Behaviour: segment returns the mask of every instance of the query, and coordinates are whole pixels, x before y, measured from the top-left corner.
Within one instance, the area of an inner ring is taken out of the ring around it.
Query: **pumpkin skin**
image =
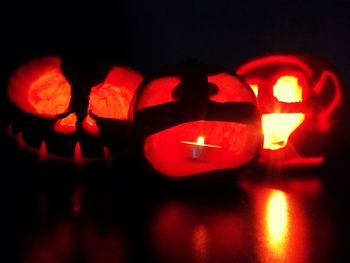
[[[253,59],[240,66],[236,71],[252,88],[257,96],[259,109],[262,114],[262,127],[264,134],[264,144],[259,163],[270,166],[279,167],[291,167],[318,166],[324,163],[331,154],[332,150],[335,146],[340,117],[339,110],[342,99],[342,81],[338,73],[326,62],[316,57],[285,54],[273,54]]]
[[[209,65],[196,61],[187,61],[182,63],[166,66],[151,75],[141,84],[133,103],[133,120],[142,153],[148,163],[157,172],[167,177],[183,177],[219,171],[230,170],[243,167],[254,160],[258,153],[261,143],[260,117],[257,111],[255,96],[246,84],[230,70],[218,65]]]
[[[69,60],[64,60],[58,56],[44,56],[27,61],[20,65],[9,78],[7,92],[10,104],[9,109],[11,117],[9,121],[8,134],[16,140],[19,148],[37,156],[40,161],[53,161],[61,163],[73,163],[80,167],[90,163],[109,163],[119,154],[128,149],[130,142],[129,137],[131,125],[128,119],[129,106],[137,87],[142,80],[141,74],[130,68],[123,66],[113,66],[107,65],[99,74],[93,74],[93,68],[84,67],[84,63],[79,64],[83,69],[72,70],[76,65]]]

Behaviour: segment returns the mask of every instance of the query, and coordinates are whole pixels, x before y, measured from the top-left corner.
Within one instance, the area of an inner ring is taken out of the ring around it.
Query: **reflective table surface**
[[[332,172],[332,166],[322,171],[301,171],[291,174],[285,172],[274,175],[268,173],[248,175],[232,180],[217,182],[215,187],[207,183],[206,187],[199,188],[193,184],[189,186],[169,187],[172,183],[160,184],[145,177],[143,182],[137,182],[137,177],[126,182],[115,178],[121,178],[117,172],[109,177],[95,171],[76,180],[71,179],[73,175],[51,176],[53,177],[22,175],[20,180],[9,180],[3,184],[3,189],[5,204],[2,217],[5,219],[3,240],[9,247],[3,254],[3,262],[46,263],[85,262],[162,262],[166,263],[177,262],[214,263],[227,262],[287,262],[291,263],[322,262],[349,262],[350,256],[348,201],[347,173],[339,168],[337,172]],[[132,178],[133,172],[128,175]]]

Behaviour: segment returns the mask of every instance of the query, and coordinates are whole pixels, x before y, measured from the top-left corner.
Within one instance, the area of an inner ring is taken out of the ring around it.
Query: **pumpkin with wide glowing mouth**
[[[321,59],[309,56],[302,56],[282,54],[277,54],[256,58],[243,64],[237,70],[237,74],[243,77],[253,90],[257,97],[259,109],[262,114],[262,127],[264,135],[264,143],[260,161],[271,166],[291,167],[320,165],[325,162],[333,147],[336,135],[335,129],[339,124],[339,110],[342,98],[342,90],[341,79],[332,66]]]
[[[10,123],[8,127],[8,134],[17,140],[19,148],[38,156],[40,161],[51,160],[62,162],[72,162],[80,166],[92,162],[111,162],[116,155],[128,149],[130,141],[130,122],[128,118],[129,106],[133,96],[139,84],[142,80],[142,76],[133,69],[123,66],[109,66],[97,73],[96,69],[83,62],[67,66],[59,56],[44,56],[26,62],[19,66],[9,79],[8,84],[8,96],[10,103]],[[73,70],[70,69],[75,66],[81,68]]]
[[[187,61],[183,63],[167,66],[152,74],[142,83],[136,95],[133,105],[133,119],[136,132],[140,141],[140,147],[146,160],[156,172],[169,177],[182,177],[219,171],[231,170],[241,168],[255,160],[261,146],[260,116],[257,110],[256,99],[249,86],[230,70],[218,65],[209,65],[196,61]]]

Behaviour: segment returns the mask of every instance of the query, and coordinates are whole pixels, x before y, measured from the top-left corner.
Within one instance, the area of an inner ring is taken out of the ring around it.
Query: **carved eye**
[[[181,78],[174,76],[168,76],[170,77],[165,77],[158,79],[153,80],[145,87],[143,92],[140,97],[136,106],[136,110],[141,110],[141,109],[162,104],[178,100],[177,96],[174,96],[174,90],[181,82]]]
[[[255,104],[255,98],[253,93],[249,89],[243,82],[233,76],[226,73],[219,73],[221,74],[213,75],[208,77],[208,82],[215,84],[218,89],[216,93],[210,96],[210,99],[214,101],[223,103],[226,102],[251,102]]]
[[[278,78],[274,86],[273,87],[273,96],[278,100],[282,102],[292,103],[295,102],[302,102],[302,98],[303,96],[302,91],[302,87],[299,82],[299,79],[295,76],[286,75]]]
[[[104,82],[92,88],[89,98],[89,109],[94,114],[99,117],[115,119],[124,120],[128,119],[128,114],[131,102],[134,95],[139,84],[142,80],[142,76],[133,70],[123,67],[114,67],[109,73],[106,78]]]
[[[71,87],[61,71],[61,60],[57,57],[45,57],[33,60],[32,60],[19,67],[9,81],[8,93],[10,100],[23,110],[30,113],[44,117],[54,117],[59,114],[65,113],[69,107],[71,96]]]

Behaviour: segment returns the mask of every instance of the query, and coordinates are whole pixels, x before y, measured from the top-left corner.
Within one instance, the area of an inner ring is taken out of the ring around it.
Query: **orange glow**
[[[267,202],[266,211],[266,225],[268,244],[270,248],[278,254],[279,254],[283,251],[285,244],[284,245],[288,232],[288,209],[286,197],[285,193],[277,190],[273,190],[270,194],[269,198]]]
[[[153,167],[156,170],[167,176],[176,177],[186,176],[210,171],[235,168],[247,163],[255,157],[260,144],[260,132],[255,125],[250,125],[232,122],[212,121],[193,121],[172,127],[151,135],[146,138],[143,149],[145,158]],[[202,146],[198,144],[198,134],[206,138]]]
[[[107,118],[122,120],[127,120],[128,118],[129,110],[131,102],[138,86],[142,80],[142,76],[138,73],[131,69],[120,67],[113,67],[106,78],[104,82],[92,88],[89,98],[89,109],[96,115],[100,117]]]
[[[66,81],[63,76],[55,73],[51,73],[43,76],[31,85],[28,96],[28,99],[30,103],[35,109],[37,113],[47,115],[56,115],[62,113],[66,111],[69,105],[70,99],[70,85]]]
[[[136,110],[140,110],[144,108],[158,105],[178,100],[177,98],[173,98],[173,92],[174,88],[180,84],[182,78],[174,76],[165,77],[151,81],[145,88],[138,101]]]
[[[222,103],[227,102],[251,102],[256,106],[256,101],[253,95],[249,91],[249,87],[246,86],[246,84],[236,77],[226,73],[221,73],[216,75],[208,76],[208,82],[215,84],[218,89],[218,92],[210,97],[211,100]]]
[[[308,65],[300,59],[294,56],[286,55],[269,55],[271,56],[261,57],[263,58],[254,59],[240,67],[237,71],[236,69],[237,74],[241,75],[245,75],[249,72],[254,72],[254,70],[258,69],[261,67],[263,67],[276,64],[276,63],[280,63],[282,65],[294,65],[303,70],[308,77],[312,77],[312,71]]]
[[[258,88],[259,88],[257,84],[251,84],[250,86],[254,93],[257,98],[258,95]]]
[[[293,76],[283,76],[278,79],[276,83],[273,87],[273,91],[274,97],[276,97],[279,101],[286,102],[301,102],[302,100],[302,88],[299,84],[298,82],[298,78],[297,78]]]
[[[33,60],[32,60],[19,67],[9,80],[8,94],[11,100],[24,111],[47,117],[51,117],[66,112],[68,109],[71,97],[71,87],[61,72],[61,62],[60,58],[52,56],[49,56]]]
[[[331,130],[335,126],[340,125],[341,112],[337,110],[342,101],[342,90],[343,80],[326,61],[313,56],[290,54],[277,54],[264,56],[249,61],[240,66],[236,71],[248,84],[258,86],[258,98],[259,109],[262,114],[262,127],[264,138],[263,150],[260,156],[259,162],[266,165],[279,167],[318,166],[326,161],[329,155],[333,152],[332,147],[322,147],[322,140],[327,144],[337,140]]]
[[[88,115],[84,120],[82,124],[83,129],[89,133],[95,136],[98,136],[99,134],[99,130],[95,120],[90,117],[92,116]]]
[[[323,164],[325,160],[325,157],[323,156],[316,156],[314,157],[297,157],[289,159],[283,162],[283,165],[286,166],[307,165],[310,166]]]
[[[93,113],[100,117],[118,119],[126,120],[128,116],[129,107],[133,95],[127,90],[122,87],[114,86],[108,83],[104,83],[93,88],[90,95],[89,108]]]
[[[280,149],[286,146],[288,142],[288,139],[292,132],[303,122],[305,118],[305,114],[301,113],[273,113],[269,114],[262,114],[262,128],[264,136],[264,144],[263,148],[265,149],[276,150]]]
[[[66,134],[75,132],[76,131],[76,127],[77,117],[75,113],[71,113],[66,117],[57,121],[54,126],[54,130],[57,132]]]

